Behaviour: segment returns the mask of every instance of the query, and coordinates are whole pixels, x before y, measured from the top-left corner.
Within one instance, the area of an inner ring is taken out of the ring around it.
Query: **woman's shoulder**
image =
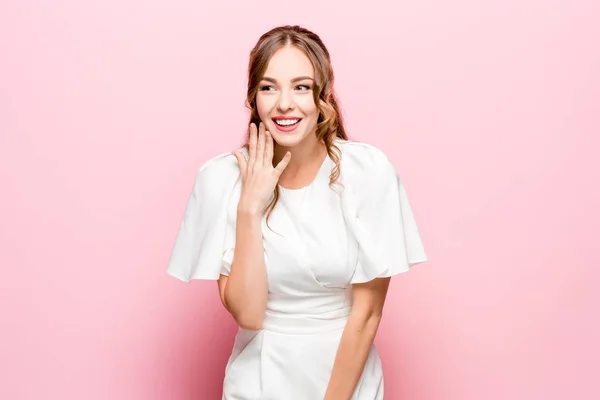
[[[348,175],[358,175],[373,176],[373,174],[381,174],[395,169],[387,155],[383,150],[374,145],[363,142],[349,140],[337,139],[336,142],[342,153],[341,168],[351,171]]]
[[[237,160],[233,154],[230,150],[229,152],[223,152],[212,156],[200,165],[198,172],[204,172],[209,173],[212,175],[225,175],[230,174],[236,170],[239,170]]]
[[[210,189],[210,192],[218,193],[220,188],[222,191],[230,190],[238,179],[240,175],[239,165],[236,158],[231,151],[217,154],[212,156],[202,164],[198,168],[196,176],[196,187],[200,189]],[[237,149],[246,155],[245,148]]]

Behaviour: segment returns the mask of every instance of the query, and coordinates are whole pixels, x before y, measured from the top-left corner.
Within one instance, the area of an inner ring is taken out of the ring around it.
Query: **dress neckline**
[[[292,189],[286,188],[278,184],[277,185],[279,188],[281,193],[288,193],[292,194],[297,193],[303,193],[315,184],[326,171],[326,167],[329,163],[330,159],[329,155],[326,151],[324,159],[321,164],[315,176],[312,181],[308,184],[300,188]]]

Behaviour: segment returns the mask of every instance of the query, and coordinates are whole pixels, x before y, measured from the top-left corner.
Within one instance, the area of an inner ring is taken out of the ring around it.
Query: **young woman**
[[[213,157],[200,168],[179,231],[168,268],[168,273],[188,283],[192,279],[216,279],[222,303],[238,324],[239,328],[225,374],[223,400],[349,400],[383,400],[383,375],[381,363],[373,343],[382,315],[383,306],[391,276],[408,271],[410,266],[427,260],[405,189],[394,167],[382,151],[370,145],[348,140],[333,89],[334,77],[328,51],[317,35],[298,26],[284,26],[268,31],[259,40],[250,55],[247,104],[251,112],[248,136],[244,148]]]

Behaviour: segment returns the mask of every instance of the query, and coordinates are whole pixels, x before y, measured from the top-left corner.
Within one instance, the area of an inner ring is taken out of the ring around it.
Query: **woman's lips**
[[[293,131],[296,130],[300,123],[302,119],[301,118],[293,117],[277,117],[272,119],[276,127],[279,131],[288,133]],[[277,121],[289,121],[292,120],[297,120],[297,122],[292,125],[287,125],[283,126],[278,124]]]

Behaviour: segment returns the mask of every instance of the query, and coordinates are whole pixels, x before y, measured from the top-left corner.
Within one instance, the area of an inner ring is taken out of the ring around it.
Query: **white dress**
[[[226,367],[223,391],[223,400],[323,400],[334,363],[336,353],[351,306],[351,284],[365,282],[378,277],[387,277],[408,271],[410,266],[428,260],[426,255],[405,189],[396,170],[383,152],[375,147],[364,143],[335,139],[341,151],[341,182],[345,188],[329,188],[329,174],[335,164],[327,155],[314,181],[308,186],[297,190],[281,189],[281,196],[269,219],[270,230],[263,219],[262,230],[269,291],[267,308],[262,329],[258,331],[238,329],[233,350]],[[229,275],[235,244],[236,210],[241,191],[241,178],[237,161],[231,153],[224,153],[207,161],[199,170],[176,240],[168,268],[169,274],[186,282],[196,279],[218,280],[220,274]],[[373,346],[352,400],[383,400],[383,374],[380,360]]]

